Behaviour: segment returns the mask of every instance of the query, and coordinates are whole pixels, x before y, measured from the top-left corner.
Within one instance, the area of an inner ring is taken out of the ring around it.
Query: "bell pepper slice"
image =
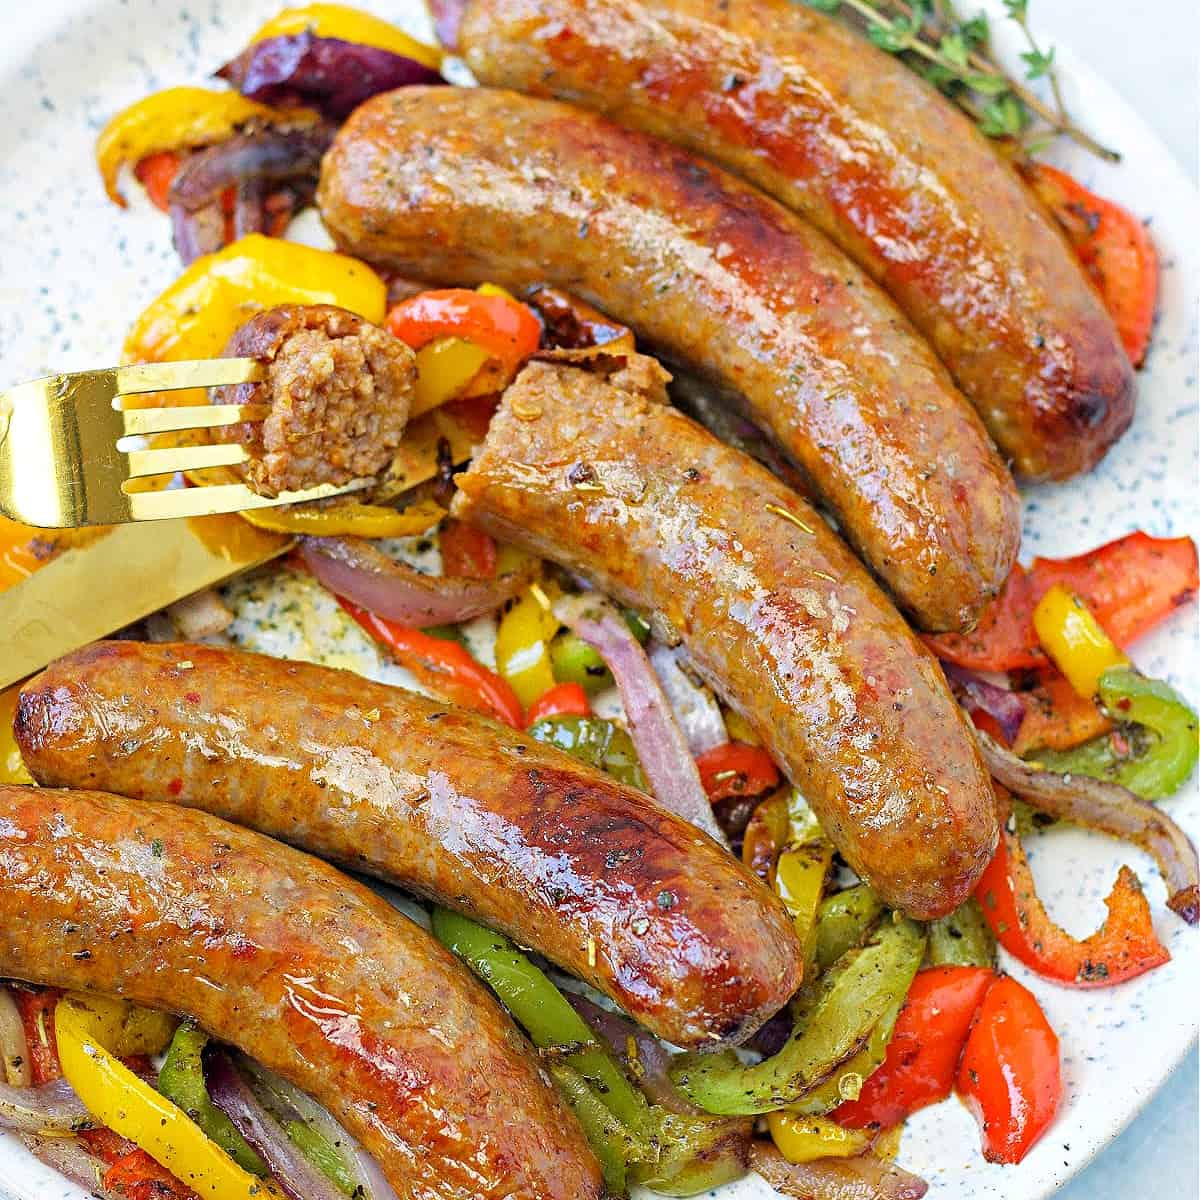
[[[1112,722],[1091,697],[1081,697],[1063,676],[1053,669],[1041,671],[1033,687],[1016,693],[1024,708],[1025,712],[1011,749],[1021,758],[1041,749],[1066,750],[1109,732],[1113,727]]]
[[[498,624],[495,645],[496,670],[511,686],[523,704],[532,704],[556,684],[549,653],[549,643],[559,629],[560,623],[553,613],[550,600],[541,585],[533,584],[507,606]]]
[[[1035,754],[1040,766],[1053,772],[1084,775],[1116,782],[1145,799],[1158,799],[1174,794],[1190,777],[1200,756],[1197,713],[1166,682],[1145,677],[1128,666],[1115,666],[1104,672],[1098,683],[1099,698],[1106,712],[1123,724],[1127,733],[1094,739],[1067,751],[1040,751]]]
[[[463,578],[482,579],[494,578],[497,570],[498,551],[496,542],[490,535],[470,523],[455,519],[446,519],[439,530],[438,541],[444,574]]]
[[[795,1102],[859,1049],[879,1021],[903,999],[925,953],[925,935],[917,923],[904,919],[883,923],[870,943],[847,953],[818,983],[810,1003],[797,1020],[797,1028],[781,1051],[753,1066],[744,1065],[733,1054],[684,1055],[671,1074],[676,1084],[693,1102],[709,1112],[731,1115],[762,1114]]]
[[[115,1159],[101,1178],[101,1183],[108,1193],[123,1197],[123,1200],[196,1200],[197,1193],[184,1185],[143,1150],[135,1148]]]
[[[430,500],[421,501],[401,509],[349,500],[322,507],[301,506],[246,511],[238,515],[255,527],[275,532],[322,537],[355,535],[367,538],[387,538],[417,536],[434,528],[445,515],[445,509]]]
[[[388,647],[399,662],[410,670],[431,690],[464,707],[484,712],[515,728],[523,728],[523,710],[516,695],[506,681],[475,660],[459,642],[429,636],[420,630],[388,620],[339,597],[339,603],[368,634]]]
[[[1089,191],[1068,174],[1046,163],[1032,162],[1023,169],[1027,180],[1064,230],[1084,268],[1096,284],[1119,333],[1128,356],[1135,366],[1141,366],[1149,345],[1158,287],[1158,256],[1145,224],[1124,208]]]
[[[235,92],[183,86],[159,91],[143,98],[113,117],[98,136],[95,149],[96,160],[109,198],[123,208],[127,204],[118,187],[119,172],[124,163],[137,163],[158,152],[184,150],[212,144],[228,138],[249,121],[301,123],[315,121],[318,115],[308,110],[290,110],[285,113],[245,98]]]
[[[1117,647],[1124,649],[1196,596],[1200,581],[1196,545],[1190,537],[1159,539],[1137,531],[1078,556],[1065,559],[1036,559],[1028,570],[1016,565],[999,597],[985,609],[974,631],[966,634],[925,635],[925,641],[941,659],[978,670],[1009,670],[1046,666],[1048,661],[1039,644],[1033,625],[1033,608],[1053,584],[1060,583],[1081,597]]]
[[[535,740],[551,745],[635,788],[646,792],[646,783],[634,745],[628,732],[615,722],[596,716],[580,716],[563,714],[542,718],[530,724],[529,733]]]
[[[591,715],[591,709],[587,695],[582,686],[576,683],[561,683],[553,686],[528,708],[526,715],[526,725],[531,726],[544,718],[568,715],[586,717]]]
[[[1084,601],[1064,586],[1056,583],[1050,587],[1036,604],[1033,615],[1034,629],[1043,648],[1081,698],[1096,695],[1100,677],[1111,667],[1129,665],[1129,658],[1119,650],[1101,627]]]
[[[547,1050],[571,1048],[564,1060],[586,1078],[599,1081],[606,1106],[629,1128],[640,1128],[645,1121],[649,1107],[643,1095],[631,1084],[612,1054],[544,972],[539,969],[507,937],[449,909],[435,908],[432,914],[432,930],[436,938],[462,960],[493,989],[539,1049]]]
[[[167,1013],[142,1007],[118,998],[93,995],[83,996],[69,993],[67,997],[89,1009],[92,1032],[111,1053],[122,1059],[157,1054],[167,1047],[178,1024],[178,1019]]]
[[[788,837],[790,826],[790,818],[788,810],[788,791],[781,789],[757,803],[743,835],[742,858],[745,865],[759,878],[768,884],[772,882],[777,859]]]
[[[169,212],[169,197],[170,187],[178,171],[180,163],[180,156],[175,150],[165,150],[152,153],[137,162],[134,168],[135,177],[145,190],[152,203],[163,212]]]
[[[597,651],[571,630],[563,630],[552,639],[549,649],[552,670],[555,678],[563,683],[576,683],[583,687],[586,692],[594,694],[614,684],[613,678],[606,664]]]
[[[40,989],[33,991],[17,987],[12,993],[20,1015],[29,1053],[32,1084],[36,1086],[60,1078],[62,1073],[55,1036],[54,1015],[61,993],[54,989]]]
[[[826,971],[848,951],[861,944],[883,916],[884,904],[867,884],[858,884],[837,892],[823,900],[818,910],[815,953],[818,970]]]
[[[190,1022],[183,1022],[176,1031],[158,1075],[159,1091],[186,1112],[189,1117],[243,1169],[259,1177],[268,1175],[267,1165],[246,1141],[228,1116],[211,1101],[205,1079],[202,1056],[209,1039],[207,1034]]]
[[[316,35],[383,49],[414,60],[434,70],[440,69],[443,57],[440,49],[417,40],[390,23],[363,11],[350,6],[332,3],[313,3],[307,5],[285,9],[260,27],[250,40],[252,44],[275,37],[309,32]]]
[[[843,1127],[832,1120],[818,1116],[805,1116],[784,1110],[767,1113],[767,1125],[772,1139],[782,1155],[791,1162],[802,1163],[824,1158],[857,1156],[868,1149],[871,1139],[859,1129]]]
[[[532,310],[501,289],[485,285],[478,290],[446,289],[421,292],[402,301],[387,314],[387,328],[417,352],[418,380],[413,404],[416,415],[472,390],[469,385],[490,359],[500,364],[495,377],[488,380],[488,389],[499,391],[539,346],[542,326]]]
[[[986,920],[977,899],[970,897],[953,912],[928,924],[927,929],[929,940],[929,961],[936,966],[967,966],[994,968],[996,961],[996,941]]]
[[[980,1123],[984,1157],[991,1162],[1014,1164],[1020,1162],[1052,1123],[1063,1093],[1058,1039],[1034,996],[1011,976],[1001,976],[992,983],[984,996],[964,1048],[957,1078],[957,1090]]]
[[[776,788],[781,780],[778,768],[768,753],[762,747],[731,741],[708,750],[697,757],[696,762],[702,783],[710,801],[715,802],[731,796],[753,796]]]
[[[201,257],[141,313],[123,345],[126,362],[172,361],[219,357],[231,335],[255,312],[284,303],[336,305],[379,325],[386,310],[386,284],[369,266],[349,256],[251,233],[215,253]]]
[[[997,975],[989,968],[965,966],[940,966],[918,971],[899,1015],[883,1065],[867,1078],[857,1099],[841,1105],[831,1114],[834,1121],[854,1129],[885,1128],[895,1125],[919,1109],[948,1097],[954,1085],[959,1061],[974,1016]]]
[[[62,1071],[90,1113],[114,1131],[131,1140],[175,1176],[194,1188],[201,1196],[225,1198],[279,1196],[277,1188],[243,1170],[177,1106],[120,1063],[103,1044],[96,1032],[98,1021],[95,1011],[71,996],[60,1001],[55,1010],[55,1032]]]
[[[975,891],[985,918],[1000,944],[1018,959],[1044,977],[1066,985],[1083,988],[1109,987],[1144,973],[1170,960],[1170,955],[1155,933],[1149,907],[1135,873],[1123,865],[1106,902],[1108,917],[1100,929],[1085,939],[1076,939],[1052,921],[1041,902],[1006,798],[998,792],[997,812],[1001,825],[1001,837],[994,856],[981,876]]]

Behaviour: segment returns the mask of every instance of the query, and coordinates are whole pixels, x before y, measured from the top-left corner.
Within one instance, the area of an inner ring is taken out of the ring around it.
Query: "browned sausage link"
[[[1133,375],[1112,322],[1058,231],[1009,166],[963,113],[909,69],[836,21],[791,0],[468,0],[459,37],[468,63],[482,82],[570,100],[704,153],[748,179],[815,223],[887,289],[943,359],[1020,475],[1032,478],[1065,478],[1094,466],[1132,421],[1134,393]]]
[[[109,790],[138,798],[173,798],[438,899],[506,932],[607,994],[647,1027],[676,1044],[701,1045],[746,1037],[790,998],[799,982],[800,958],[789,918],[776,898],[708,837],[636,792],[515,731],[403,690],[372,683],[351,673],[200,645],[160,646],[115,641],[83,649],[52,665],[21,693],[15,727],[23,755],[38,782]]]
[[[996,834],[989,781],[963,716],[938,666],[862,568],[814,511],[757,463],[720,442],[677,411],[619,386],[574,368],[537,363],[529,365],[506,394],[480,454],[459,478],[459,515],[575,569],[682,638],[697,669],[742,713],[806,797],[847,861],[891,904],[923,919],[947,912],[967,897],[994,849]]]
[[[812,479],[848,538],[903,605],[929,630],[963,627],[1007,576],[1020,538],[1016,490],[980,423],[929,348],[882,292],[826,239],[779,204],[681,150],[560,104],[486,90],[409,88],[369,101],[350,118],[324,163],[320,197],[324,219],[341,245],[357,255],[407,271],[473,282],[489,279],[516,285],[549,280],[594,303],[676,359],[683,360],[738,396]]]
[[[575,1121],[546,1084],[526,1042],[477,981],[427,934],[368,890],[319,860],[200,812],[97,793],[0,786],[0,976],[110,994],[195,1018],[202,1027],[285,1077],[319,1101],[371,1152],[402,1200],[573,1200],[601,1195],[598,1167]]]

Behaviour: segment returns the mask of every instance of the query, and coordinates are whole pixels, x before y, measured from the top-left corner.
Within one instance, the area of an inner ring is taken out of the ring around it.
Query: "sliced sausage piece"
[[[989,780],[973,738],[937,664],[855,559],[812,509],[752,459],[722,443],[682,414],[625,385],[627,372],[606,379],[568,366],[533,362],[507,391],[480,453],[458,480],[457,515],[581,573],[618,600],[647,612],[665,639],[682,640],[694,666],[747,720],[807,799],[845,859],[892,905],[924,919],[947,913],[967,897],[994,850],[997,835]]]
[[[517,1029],[478,982],[428,934],[368,890],[319,860],[201,812],[91,792],[0,786],[0,976],[69,989],[97,991],[192,1017],[205,1029],[283,1076],[322,1103],[373,1156],[402,1200],[574,1200],[601,1196],[599,1170],[579,1127],[553,1091]]]
[[[482,89],[408,88],[373,99],[353,114],[324,161],[320,197],[324,220],[342,247],[361,257],[405,272],[472,282],[491,279],[516,286],[549,281],[581,296],[744,401],[752,415],[806,472],[846,536],[901,603],[927,629],[963,628],[1004,582],[1019,543],[1019,499],[980,422],[927,345],[876,285],[811,226],[757,191],[662,141],[626,130],[569,106]]]
[[[226,357],[253,357],[266,365],[266,381],[214,388],[214,403],[269,405],[265,420],[217,430],[224,440],[241,442],[251,456],[243,469],[248,483],[260,494],[271,496],[324,483],[339,485],[378,474],[390,463],[400,443],[407,421],[416,366],[412,350],[391,333],[344,309],[323,305],[285,305],[258,313],[237,330],[226,347]]]
[[[914,72],[837,21],[793,0],[467,0],[458,37],[467,61],[481,82],[575,102],[717,160],[812,221],[885,288],[932,344],[1021,477],[1061,479],[1092,468],[1130,425],[1134,405],[1133,374],[1112,320],[1052,220],[970,119]]]
[[[710,838],[645,796],[520,733],[476,715],[345,672],[210,646],[99,643],[61,659],[24,687],[14,725],[24,759],[39,783],[100,788],[137,798],[164,798],[211,812],[436,899],[505,932],[603,991],[652,1031],[679,1045],[704,1045],[747,1037],[790,998],[800,981],[801,957],[790,920],[777,898]]]

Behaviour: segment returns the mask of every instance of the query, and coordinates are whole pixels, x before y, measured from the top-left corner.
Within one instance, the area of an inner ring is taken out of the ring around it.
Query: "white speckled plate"
[[[165,220],[140,204],[123,213],[107,204],[91,161],[91,140],[110,113],[156,88],[197,80],[238,50],[259,22],[282,5],[278,0],[0,0],[4,31],[0,62],[0,385],[46,373],[113,362],[130,319],[179,272]],[[997,1168],[983,1163],[973,1122],[954,1100],[918,1115],[906,1131],[900,1161],[932,1182],[932,1195],[957,1200],[1035,1200],[1052,1192],[1120,1131],[1183,1056],[1196,1031],[1196,996],[1200,990],[1200,931],[1187,930],[1164,906],[1164,890],[1150,861],[1100,838],[1062,830],[1039,838],[1033,851],[1035,870],[1050,909],[1073,933],[1084,934],[1103,918],[1102,900],[1121,861],[1131,861],[1142,876],[1173,961],[1151,975],[1113,990],[1077,994],[1029,978],[1062,1039],[1067,1095],[1058,1123],[1019,1168]],[[1103,164],[1065,145],[1059,151],[1063,166],[1148,219],[1163,262],[1162,313],[1148,366],[1141,374],[1138,416],[1130,432],[1095,474],[1064,487],[1034,489],[1027,494],[1024,555],[1074,553],[1138,527],[1159,535],[1197,532],[1197,303],[1200,258],[1194,227],[1200,199],[1147,126],[1111,89],[1059,48],[1070,106],[1126,155],[1120,167]],[[1200,701],[1194,606],[1136,648],[1138,663]],[[14,1143],[0,1140],[0,1195],[41,1200],[82,1195],[34,1162]],[[366,6],[420,33],[427,31],[419,0],[371,0]],[[1169,806],[1194,836],[1200,836],[1200,800],[1195,782]],[[722,1190],[721,1200],[770,1196],[766,1185],[752,1178]]]

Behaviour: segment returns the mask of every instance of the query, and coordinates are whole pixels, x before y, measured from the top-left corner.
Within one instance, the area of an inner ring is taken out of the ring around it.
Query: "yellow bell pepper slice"
[[[120,998],[69,993],[68,998],[89,1011],[93,1036],[115,1056],[154,1055],[164,1051],[170,1042],[179,1023],[179,1019],[163,1011],[146,1008]]]
[[[778,1111],[767,1114],[768,1127],[772,1139],[782,1155],[791,1162],[803,1163],[822,1158],[856,1156],[866,1151],[870,1142],[869,1136],[861,1130],[848,1129],[822,1117],[806,1117],[787,1111]]]
[[[123,348],[126,362],[176,361],[220,356],[231,335],[256,312],[285,303],[337,305],[374,323],[381,324],[386,310],[386,284],[367,264],[348,256],[258,234],[249,234],[213,254],[200,257],[145,310],[132,327]]]
[[[487,350],[471,340],[452,336],[447,336],[433,340],[415,353],[415,363],[417,374],[412,397],[411,416],[416,417],[466,393],[468,386],[488,361],[490,356]]]
[[[117,1060],[104,1043],[104,1034],[111,1026],[103,1005],[74,996],[62,998],[55,1010],[55,1031],[62,1072],[93,1116],[120,1135],[131,1140],[205,1200],[224,1200],[281,1195],[275,1186],[244,1171],[181,1110]]]
[[[298,507],[289,510],[277,509],[249,510],[238,515],[257,528],[283,533],[317,536],[359,536],[367,538],[386,538],[416,536],[428,532],[446,516],[446,510],[432,501],[421,501],[401,510],[353,501],[324,508]]]
[[[730,740],[744,743],[748,745],[758,746],[762,744],[755,731],[741,714],[732,709],[724,709],[723,714],[727,733]]]
[[[1084,698],[1090,698],[1097,694],[1100,677],[1111,667],[1130,665],[1130,660],[1109,638],[1083,600],[1061,584],[1055,584],[1045,594],[1035,607],[1033,615],[1034,628],[1041,645],[1077,693]]]
[[[214,91],[198,87],[180,86],[153,93],[120,112],[108,122],[98,137],[95,148],[96,160],[109,198],[124,208],[127,202],[118,187],[119,171],[125,163],[135,164],[152,153],[193,148],[222,141],[233,135],[240,126],[253,119],[278,122],[284,120],[293,125],[316,120],[317,114],[309,110],[289,110],[285,113],[248,99],[233,91]]]
[[[34,780],[24,763],[13,733],[13,722],[21,685],[15,685],[0,693],[0,784],[33,784]]]
[[[255,43],[272,37],[311,32],[316,35],[383,49],[414,60],[434,70],[440,69],[443,56],[439,49],[420,42],[388,22],[350,6],[331,3],[314,3],[285,10],[266,22],[252,37],[251,42]]]
[[[516,599],[500,620],[495,643],[496,670],[512,686],[523,706],[527,707],[555,685],[548,645],[560,626],[553,614],[550,599],[543,585],[533,584]]]

